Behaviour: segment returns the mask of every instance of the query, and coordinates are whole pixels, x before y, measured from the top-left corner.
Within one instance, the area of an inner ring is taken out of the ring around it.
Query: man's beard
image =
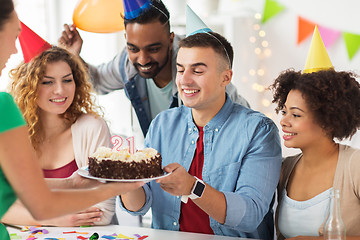
[[[167,64],[168,63],[170,58],[169,59],[170,54],[169,52],[169,48],[168,46],[167,52],[166,59],[164,63],[160,66],[159,67],[159,62],[150,62],[145,65],[140,65],[139,63],[135,63],[134,65],[136,69],[140,75],[141,76],[145,78],[150,78],[154,79],[162,70]],[[155,68],[154,71],[146,73],[142,72],[140,69],[140,67],[148,67],[151,66],[151,68]]]

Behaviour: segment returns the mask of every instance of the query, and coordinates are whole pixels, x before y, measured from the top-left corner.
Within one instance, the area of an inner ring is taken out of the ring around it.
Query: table
[[[142,237],[147,236],[144,240],[225,240],[244,239],[240,238],[222,236],[203,234],[191,233],[175,231],[162,230],[147,228],[140,227],[136,227],[113,225],[106,226],[82,227],[40,227],[36,229],[45,229],[50,232],[47,234],[42,234],[36,233],[35,236],[38,239],[46,239],[57,238],[65,240],[78,240],[82,238],[80,237],[89,238],[96,231],[100,236],[99,240],[104,240],[107,238],[101,238],[101,236],[108,236],[114,234],[119,235],[119,234],[123,235],[123,238],[116,238],[119,239],[128,239],[125,237],[133,238],[134,240],[138,239],[139,235]],[[9,234],[16,233],[16,236],[22,236],[18,239],[22,239],[26,240],[29,236],[31,232],[22,232],[18,229],[8,227]],[[76,232],[74,233],[64,233],[65,232]],[[135,234],[138,236],[136,238]]]

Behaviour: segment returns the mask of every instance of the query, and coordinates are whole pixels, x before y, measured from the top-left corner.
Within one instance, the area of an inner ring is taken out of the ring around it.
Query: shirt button
[[[142,111],[144,109],[140,108],[139,107],[139,111]]]
[[[217,133],[219,131],[217,127],[215,130]]]
[[[193,130],[196,131],[197,129],[195,126]]]
[[[181,196],[177,196],[178,200],[180,197]]]
[[[196,142],[192,141],[191,144],[194,144]]]
[[[177,226],[177,222],[173,222],[173,225],[176,226]]]
[[[135,85],[131,85],[132,88],[135,88]]]

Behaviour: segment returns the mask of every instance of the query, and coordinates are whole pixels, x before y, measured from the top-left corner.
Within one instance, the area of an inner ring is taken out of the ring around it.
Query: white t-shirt
[[[329,211],[330,197],[330,192],[331,188],[310,199],[305,201],[297,201],[292,199],[287,196],[287,192],[284,188],[282,202],[280,205],[278,220],[279,229],[282,234],[285,238],[300,236],[319,236],[319,228],[323,223],[327,217]]]

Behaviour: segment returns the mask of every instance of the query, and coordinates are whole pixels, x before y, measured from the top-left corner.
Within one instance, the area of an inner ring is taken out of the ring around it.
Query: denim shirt
[[[91,82],[98,93],[105,94],[120,89],[125,89],[126,96],[130,99],[132,105],[136,113],[142,131],[145,137],[152,119],[150,111],[150,107],[146,84],[146,79],[140,76],[137,70],[129,59],[127,51],[125,47],[121,54],[116,55],[113,60],[105,64],[100,65],[96,67],[89,65],[91,76]],[[173,45],[171,56],[172,78],[173,82],[171,103],[169,104],[170,108],[179,106],[181,103],[178,98],[176,83],[176,59],[179,48],[178,44],[182,37],[183,36],[175,35]],[[238,94],[235,85],[230,84],[226,87],[226,91],[233,101],[250,108],[249,104],[243,97]]]
[[[221,235],[267,239],[272,239],[274,226],[271,204],[279,178],[281,166],[281,147],[277,128],[272,121],[260,113],[234,103],[227,97],[226,101],[221,110],[216,115],[204,128],[204,162],[202,175],[205,182],[225,195],[227,206],[225,224],[221,224],[210,217],[210,225],[216,235]],[[152,122],[145,140],[145,146],[154,148],[162,154],[163,166],[176,162],[189,170],[196,148],[196,143],[199,136],[198,130],[193,120],[190,108],[182,106],[161,112]],[[129,212],[133,215],[143,215],[152,207],[152,228],[172,230],[179,230],[179,220],[181,208],[181,199],[162,190],[157,182],[153,181],[143,186],[146,196],[146,204],[137,212]]]

